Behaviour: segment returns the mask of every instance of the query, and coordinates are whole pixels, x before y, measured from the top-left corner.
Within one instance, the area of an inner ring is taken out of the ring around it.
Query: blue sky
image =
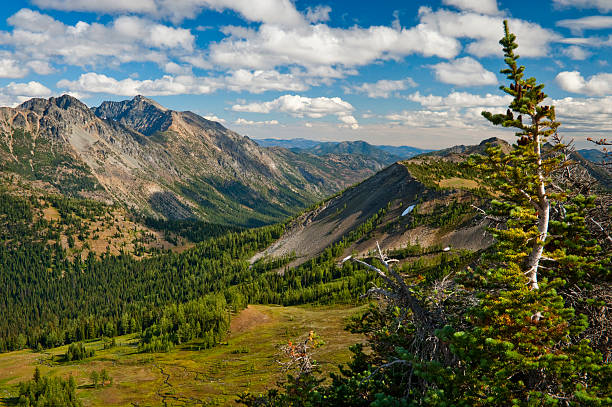
[[[504,111],[509,100],[500,92],[502,55],[498,41],[502,34],[502,19],[507,18],[518,37],[520,55],[528,73],[547,85],[546,90],[562,122],[561,133],[584,147],[586,137],[608,137],[612,131],[612,0],[441,0],[423,1],[185,0],[32,0],[4,2],[0,22],[0,105],[13,106],[31,97],[47,97],[70,93],[93,107],[105,100],[124,100],[141,93],[174,110],[189,110],[223,123],[226,127],[254,138],[286,138],[301,137],[323,140],[365,140],[374,144],[408,145],[433,148],[472,143],[493,135],[511,138],[511,133],[491,127],[479,114],[483,109]]]

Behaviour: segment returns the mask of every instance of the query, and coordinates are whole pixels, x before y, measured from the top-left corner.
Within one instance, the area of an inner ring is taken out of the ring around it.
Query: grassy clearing
[[[272,386],[285,375],[277,362],[277,346],[314,330],[320,334],[327,344],[319,350],[316,357],[325,371],[335,370],[338,363],[347,362],[350,354],[347,346],[360,341],[361,337],[344,331],[347,319],[364,307],[287,307],[252,305],[232,319],[232,328],[226,342],[212,349],[199,351],[197,341],[180,346],[167,353],[145,354],[136,353],[137,337],[130,335],[116,338],[118,347],[105,350],[101,341],[87,342],[86,346],[96,349],[95,357],[79,362],[59,363],[60,356],[66,352],[67,346],[50,350],[44,353],[36,353],[29,350],[0,354],[0,406],[9,406],[16,395],[18,383],[31,378],[36,366],[40,367],[41,373],[75,377],[78,387],[77,393],[86,406],[134,406],[165,405],[172,406],[197,405],[224,405],[233,404],[237,394],[247,391],[258,393]],[[105,368],[113,379],[113,385],[96,389],[91,386],[90,372]]]
[[[471,189],[476,189],[480,187],[480,185],[477,181],[469,179],[454,177],[443,179],[438,182],[439,186],[443,188]]]

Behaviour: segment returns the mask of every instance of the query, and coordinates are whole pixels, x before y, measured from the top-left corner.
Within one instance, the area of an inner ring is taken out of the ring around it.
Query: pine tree
[[[547,155],[543,149],[548,137],[556,133],[560,123],[556,121],[555,106],[541,105],[548,96],[542,92],[544,85],[538,84],[535,78],[524,79],[525,67],[517,64],[519,56],[513,52],[518,46],[515,35],[509,31],[508,22],[504,21],[504,36],[500,41],[504,51],[505,61],[509,67],[501,70],[511,82],[509,86],[501,86],[502,90],[514,98],[505,114],[482,113],[484,117],[494,124],[517,129],[518,146],[508,154],[503,154],[500,147],[489,150],[489,158],[478,167],[482,170],[489,171],[491,177],[508,199],[525,208],[531,207],[529,213],[519,214],[524,218],[534,217],[535,223],[534,228],[518,233],[525,233],[525,240],[529,242],[530,250],[524,266],[530,289],[538,289],[538,271],[548,233],[548,229],[550,217],[551,195],[548,191],[549,178],[553,171],[559,168],[560,159],[550,150]],[[512,232],[519,232],[516,227]]]
[[[586,316],[577,315],[558,292],[566,283],[561,277],[570,278],[588,267],[588,258],[567,257],[563,241],[546,253],[551,200],[562,200],[564,196],[550,194],[547,190],[550,175],[560,166],[554,148],[544,149],[546,138],[557,131],[554,106],[539,106],[546,97],[534,78],[523,79],[524,67],[517,67],[516,39],[504,21],[504,36],[500,42],[504,49],[507,69],[501,70],[513,83],[501,89],[515,97],[506,114],[482,114],[494,124],[518,128],[518,144],[506,155],[498,148],[491,148],[487,159],[476,160],[480,169],[486,172],[504,194],[505,202],[493,201],[496,211],[507,216],[506,228],[493,230],[497,242],[492,253],[481,266],[464,274],[465,288],[479,293],[479,303],[468,312],[469,329],[459,331],[448,326],[438,335],[449,344],[458,361],[452,366],[429,364],[422,375],[437,382],[438,389],[429,391],[428,402],[434,405],[446,405],[460,401],[459,405],[482,406],[514,405],[535,406],[578,405],[604,405],[610,402],[610,366],[602,364],[601,355],[590,347],[587,341],[573,341],[587,326]],[[538,279],[542,260],[547,261],[546,278]],[[570,259],[577,268],[572,270],[563,266]],[[523,124],[522,114],[531,119],[529,124]],[[513,112],[520,114],[515,118]]]

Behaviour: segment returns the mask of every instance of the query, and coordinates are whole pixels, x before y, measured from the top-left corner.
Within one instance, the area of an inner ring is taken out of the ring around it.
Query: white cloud
[[[607,29],[612,28],[612,16],[590,16],[577,19],[571,19],[561,20],[556,23],[557,26],[564,27],[570,29],[572,33],[576,34],[580,34],[583,30],[588,30]]]
[[[37,81],[31,81],[26,83],[18,83],[12,82],[0,89],[0,105],[5,106],[14,106],[31,98],[38,97],[48,97],[52,95],[52,91]]]
[[[80,0],[34,0],[31,2],[41,8],[69,11],[78,11],[99,12],[110,13],[137,12],[141,13],[146,12],[154,12],[157,7],[154,0],[108,0],[102,1]]]
[[[25,67],[17,60],[3,57],[0,57],[0,78],[20,78],[26,76],[29,70]]]
[[[239,69],[230,73],[225,79],[225,87],[230,90],[239,92],[246,91],[253,93],[260,93],[271,90],[276,91],[302,91],[306,90],[310,87],[303,82],[300,78],[292,74],[282,74],[273,70],[258,70],[252,71],[243,69]]]
[[[49,62],[45,61],[41,61],[33,60],[32,61],[28,61],[26,64],[28,68],[29,68],[36,73],[40,75],[47,75],[55,72],[55,69],[50,66]]]
[[[608,12],[612,10],[612,3],[608,0],[553,0],[554,4],[559,7],[571,7],[583,9],[591,8],[595,8],[602,12]]]
[[[238,118],[234,123],[237,125],[246,125],[251,126],[256,125],[254,126],[271,125],[277,125],[280,123],[276,120],[260,121],[251,121],[246,119],[240,118]]]
[[[491,72],[487,70],[476,60],[470,57],[464,57],[448,62],[443,62],[432,66],[438,81],[445,83],[461,86],[470,86],[493,85],[498,83],[496,76]]]
[[[594,75],[586,79],[577,71],[565,71],[558,74],[555,80],[562,89],[569,92],[581,94],[601,96],[606,95],[612,95],[612,73],[602,73]]]
[[[210,79],[191,76],[163,76],[162,78],[153,80],[137,80],[130,78],[120,80],[101,74],[91,72],[82,75],[75,81],[65,80],[60,80],[57,84],[57,88],[64,88],[72,91],[110,94],[126,96],[145,95],[143,96],[164,95],[191,94],[208,94],[213,92],[221,86],[219,84]]]
[[[407,99],[420,104],[425,107],[436,109],[436,108],[455,107],[453,108],[470,107],[493,107],[506,106],[512,101],[512,97],[508,95],[495,95],[487,93],[487,94],[483,96],[464,92],[453,92],[446,96],[426,95],[428,96],[422,95],[418,91],[406,97]]]
[[[329,21],[330,19],[329,15],[332,9],[328,6],[323,6],[319,5],[314,8],[308,7],[306,15],[306,20],[310,22],[310,23],[323,22]]]
[[[353,27],[348,29],[332,28],[324,24],[287,27],[263,24],[257,30],[239,29],[233,28],[226,30],[227,38],[209,48],[211,60],[218,65],[256,69],[266,69],[285,65],[298,65],[310,69],[314,67],[354,67],[366,65],[378,60],[397,59],[413,54],[451,58],[458,54],[461,46],[458,41],[421,25],[409,29],[395,30],[389,27],[377,26],[366,28]]]
[[[456,110],[451,109],[447,110],[438,111],[430,110],[406,110],[399,113],[395,113],[386,115],[385,118],[391,121],[408,127],[423,128],[439,128],[443,127],[450,128],[459,128],[463,129],[471,127],[465,120],[465,116]]]
[[[166,75],[157,79],[138,80],[132,77],[119,80],[103,74],[92,72],[80,75],[79,79],[73,80],[64,79],[57,82],[58,87],[72,91],[79,92],[100,93],[130,96],[141,94],[146,96],[161,95],[200,94],[209,94],[221,89],[239,92],[261,93],[267,91],[302,91],[308,89],[309,85],[304,82],[301,77],[291,74],[282,74],[276,71],[259,71],[240,70],[229,72],[227,76],[214,76],[206,77],[194,76],[191,72],[184,74],[181,66],[170,67],[166,65],[167,71],[177,71],[178,75]]]
[[[445,37],[460,38],[466,38],[474,40],[467,45],[466,50],[473,55],[480,57],[493,55],[501,57],[502,51],[498,41],[503,35],[503,16],[491,16],[465,12],[459,13],[448,10],[439,10],[434,12],[430,7],[420,7],[419,14],[421,24]],[[522,20],[510,18],[508,20],[511,31],[517,35],[519,45],[518,52],[521,56],[530,57],[536,57],[548,55],[550,51],[550,43],[562,39],[559,35],[552,31],[541,27],[540,25]]]
[[[461,10],[477,12],[477,13],[488,14],[492,15],[499,14],[499,12],[496,0],[443,0],[443,4],[452,6],[456,7]]]
[[[349,103],[338,97],[329,98],[325,97],[311,98],[298,95],[291,95],[287,94],[268,102],[257,102],[246,104],[237,104],[232,106],[232,110],[240,112],[260,113],[283,112],[298,117],[320,118],[331,115],[335,115],[341,122],[353,128],[358,128],[358,123],[352,114],[354,107]]]
[[[67,25],[47,15],[28,9],[21,9],[7,20],[12,27],[12,31],[0,31],[0,43],[14,48],[13,58],[39,73],[53,71],[48,62],[53,60],[76,66],[91,66],[103,64],[116,66],[122,63],[137,61],[142,62],[154,62],[162,65],[168,62],[169,54],[176,55],[192,54],[195,40],[189,30],[162,25],[143,18],[128,16],[121,16],[107,24],[78,22],[74,25]]]
[[[366,94],[371,98],[387,98],[395,92],[407,89],[409,87],[416,87],[417,85],[412,78],[409,77],[402,80],[380,80],[374,83],[365,83],[344,89],[349,93],[353,92]]]
[[[226,123],[226,120],[222,118],[220,118],[213,114],[208,114],[203,116],[201,116],[210,121],[212,121],[222,123]]]
[[[158,0],[106,0],[102,1],[82,0],[33,0],[38,7],[68,11],[84,11],[115,14],[128,12],[151,15],[156,17],[169,18],[174,22],[178,22],[186,18],[195,18],[203,8],[221,11],[229,9],[235,11],[247,20],[254,21],[290,25],[303,23],[303,18],[291,1],[287,0]]]
[[[586,59],[592,55],[591,52],[588,51],[581,47],[574,45],[571,46],[562,50],[563,55],[567,56],[572,59],[575,60],[582,60]]]
[[[574,98],[570,97],[552,101],[556,108],[557,115],[562,124],[559,131],[580,132],[580,137],[585,137],[589,133],[612,132],[612,96],[599,98]]]

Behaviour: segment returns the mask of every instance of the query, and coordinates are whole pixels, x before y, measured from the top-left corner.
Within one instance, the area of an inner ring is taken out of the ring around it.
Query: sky
[[[141,93],[174,110],[190,110],[251,138],[302,138],[321,140],[364,140],[373,144],[407,145],[425,148],[440,148],[458,144],[472,144],[494,135],[511,140],[513,132],[491,126],[480,114],[481,110],[505,111],[510,99],[498,88],[506,80],[499,72],[503,67],[503,53],[498,42],[503,33],[502,22],[506,18],[518,38],[520,63],[526,66],[526,74],[542,82],[562,124],[559,134],[581,146],[587,146],[586,138],[612,138],[612,0],[432,0],[428,1],[390,0],[376,1],[344,0],[27,0],[2,3],[0,19],[0,106],[14,106],[30,98],[69,94],[94,107],[106,100],[125,100]]]

